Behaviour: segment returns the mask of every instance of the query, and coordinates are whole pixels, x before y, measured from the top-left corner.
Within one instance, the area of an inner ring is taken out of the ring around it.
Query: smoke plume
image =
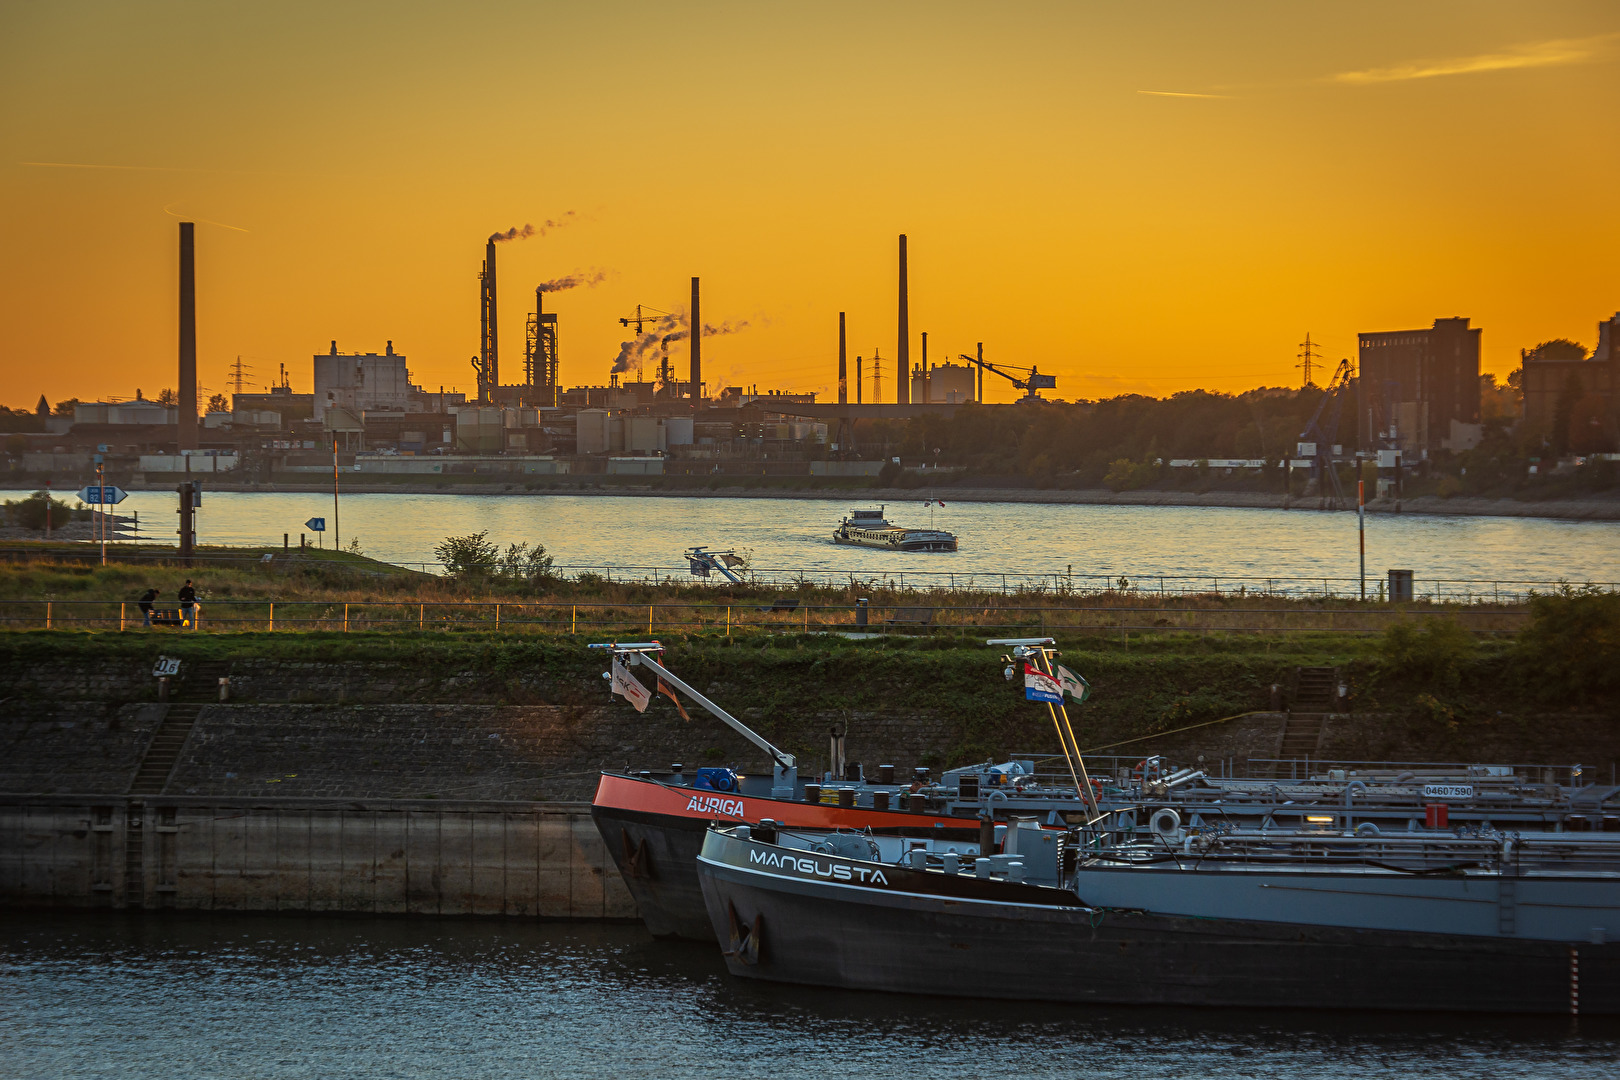
[[[639,360],[669,344],[687,339],[691,335],[689,314],[683,309],[661,319],[649,329],[645,329],[635,340],[623,342],[611,369],[614,374],[627,371]],[[702,330],[703,338],[737,333],[751,325],[746,319],[715,324],[705,323]]]
[[[545,236],[549,231],[577,221],[577,211],[569,210],[559,219],[548,219],[538,226],[527,223],[520,227],[513,227],[503,232],[499,231],[491,234],[489,242],[503,242],[526,239],[535,236]]]
[[[539,287],[542,292],[557,292],[579,287],[589,287],[599,284],[607,279],[609,272],[600,268],[587,271],[578,271],[569,275],[542,283]]]

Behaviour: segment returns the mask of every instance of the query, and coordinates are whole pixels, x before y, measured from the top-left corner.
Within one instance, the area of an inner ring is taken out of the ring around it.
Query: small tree
[[[207,406],[207,412],[230,412],[230,406],[225,394],[221,393],[215,393],[209,398]]]
[[[178,403],[178,396],[175,390],[171,388],[163,388],[159,393],[156,399],[156,403],[164,407],[176,406]]]
[[[435,555],[451,576],[461,578],[487,577],[496,571],[500,555],[497,545],[487,542],[487,530],[466,536],[447,538],[433,549]]]
[[[79,404],[79,399],[75,398],[68,399],[56,402],[53,411],[54,415],[60,417],[69,417],[73,416],[77,405]]]

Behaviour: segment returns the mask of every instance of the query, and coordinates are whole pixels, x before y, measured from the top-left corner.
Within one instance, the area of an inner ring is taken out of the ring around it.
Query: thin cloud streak
[[[1139,90],[1135,92],[1144,95],[1183,98],[1214,99],[1229,99],[1231,95],[1200,93],[1159,91],[1149,90]]]
[[[1559,39],[1521,45],[1504,52],[1479,54],[1474,56],[1425,61],[1392,67],[1338,73],[1331,77],[1332,81],[1357,85],[1417,80],[1454,75],[1577,64],[1594,60],[1605,45],[1615,40],[1620,34],[1606,34],[1582,39]]]
[[[247,229],[190,215],[179,214],[172,210],[170,206],[165,206],[162,211],[167,215],[182,219],[246,233],[252,232]]]

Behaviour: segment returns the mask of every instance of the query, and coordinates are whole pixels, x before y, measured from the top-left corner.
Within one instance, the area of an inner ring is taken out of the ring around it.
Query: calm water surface
[[[1363,1014],[1059,1007],[820,991],[746,983],[727,976],[714,947],[652,941],[639,927],[474,921],[118,916],[65,918],[7,913],[0,927],[0,1075],[7,1077],[493,1078],[602,1077],[967,1078],[994,1075],[1139,1079],[1166,1077],[1255,1078],[1613,1078],[1620,1060],[1620,1028],[1587,1020]]]
[[[1011,573],[1125,576],[1146,583],[1157,575],[1200,575],[1234,579],[1353,577],[1358,573],[1355,513],[1222,508],[1085,506],[954,502],[933,511],[933,522],[960,535],[961,551],[951,554],[903,554],[833,545],[829,533],[854,504],[846,500],[545,495],[359,494],[342,497],[343,543],[357,538],[368,555],[394,562],[426,562],[443,537],[487,530],[495,542],[541,542],[563,565],[684,567],[680,553],[691,544],[751,550],[756,568],[867,576],[931,571],[964,575]],[[1369,517],[1367,570],[1374,578],[1390,567],[1412,568],[1420,581],[1451,579],[1620,582],[1620,523],[1422,515]],[[207,493],[197,521],[202,543],[279,544],[284,532],[296,539],[310,517],[333,518],[330,495],[278,493]],[[134,493],[118,509],[139,512],[144,535],[158,541],[172,540],[175,520],[173,493]],[[890,519],[904,525],[927,525],[931,516],[918,500],[888,506]]]

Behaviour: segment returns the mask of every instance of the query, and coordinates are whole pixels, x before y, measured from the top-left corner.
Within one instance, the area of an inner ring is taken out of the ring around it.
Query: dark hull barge
[[[1620,945],[1610,942],[1580,944],[1191,917],[1091,907],[1067,889],[955,875],[799,851],[750,838],[745,830],[709,831],[696,865],[707,910],[733,976],[850,989],[967,997],[1105,1004],[1589,1014],[1620,1014]]]

